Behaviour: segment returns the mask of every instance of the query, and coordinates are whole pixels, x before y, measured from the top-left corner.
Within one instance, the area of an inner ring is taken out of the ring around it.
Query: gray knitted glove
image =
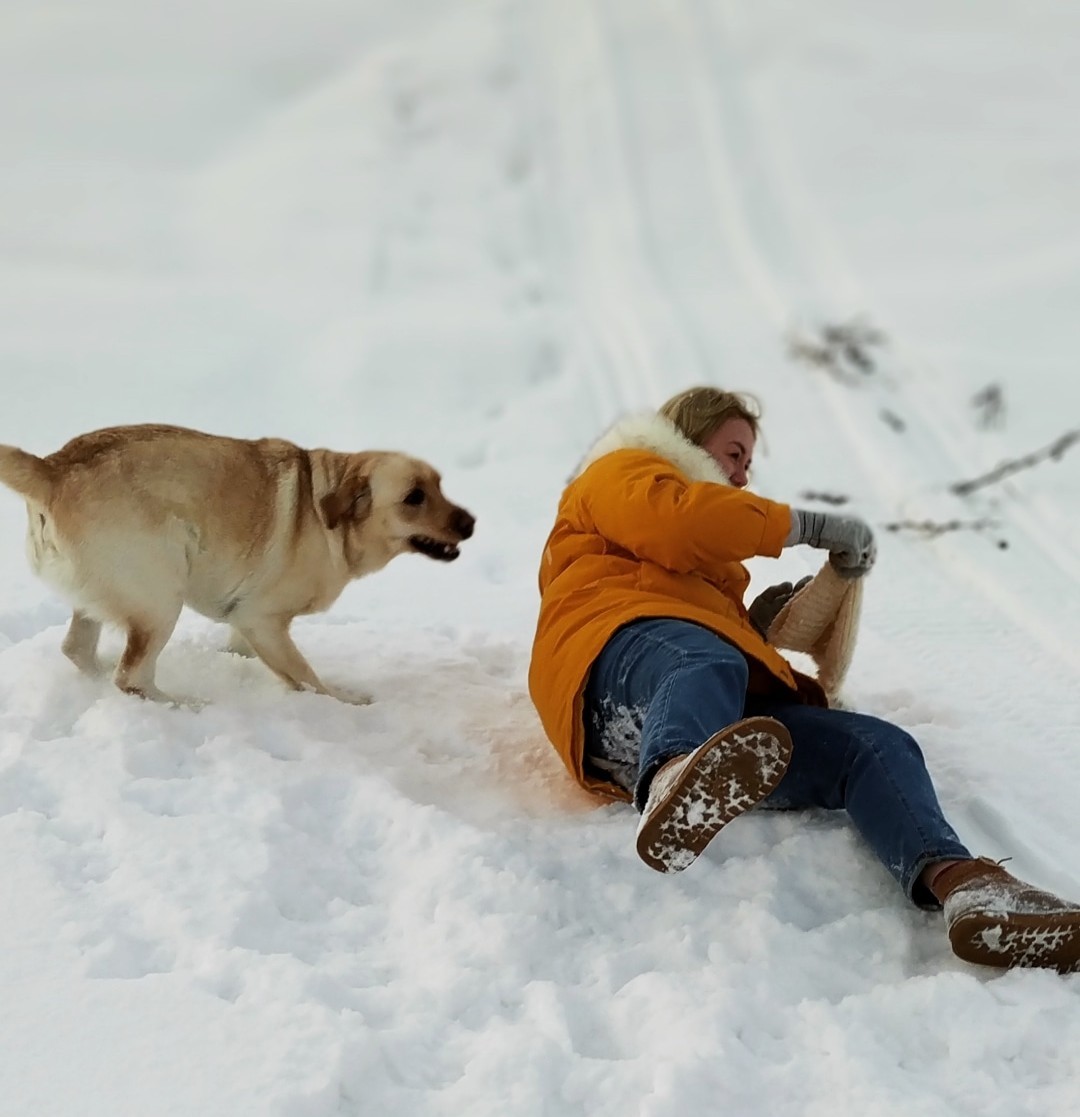
[[[829,562],[843,577],[860,578],[870,570],[876,558],[876,546],[871,528],[861,519],[791,508],[791,529],[784,546],[803,544],[830,551]]]
[[[749,619],[760,635],[765,638],[770,627],[778,614],[791,598],[796,594],[811,580],[811,576],[806,576],[797,583],[783,582],[768,588],[758,595],[748,609]]]

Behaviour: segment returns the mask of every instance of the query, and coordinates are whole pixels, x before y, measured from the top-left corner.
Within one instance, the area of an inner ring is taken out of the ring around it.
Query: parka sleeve
[[[568,489],[565,510],[586,531],[594,532],[612,544],[640,558],[679,573],[708,573],[721,564],[744,561],[755,556],[779,556],[791,524],[790,507],[720,483],[690,481],[662,457],[643,451],[621,450],[606,455],[591,465]]]

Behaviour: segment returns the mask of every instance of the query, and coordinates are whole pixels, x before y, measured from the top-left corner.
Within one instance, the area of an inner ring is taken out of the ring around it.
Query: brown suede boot
[[[654,775],[638,827],[636,848],[640,857],[652,868],[662,872],[680,871],[691,864],[723,826],[761,801],[780,783],[790,761],[792,746],[789,733],[781,723],[769,717],[749,717],[718,732],[691,753],[668,762]]]
[[[959,958],[972,963],[1002,968],[1021,967],[1044,967],[1066,972],[1080,968],[1080,904],[1070,903],[1015,878],[996,862],[983,858],[959,863],[942,871],[933,883],[932,890],[943,903],[945,920],[952,949]]]

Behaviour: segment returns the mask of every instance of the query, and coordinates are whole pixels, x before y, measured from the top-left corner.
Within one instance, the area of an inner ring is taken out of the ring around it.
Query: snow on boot
[[[1055,968],[1064,972],[1080,968],[1080,904],[1071,903],[1017,879],[995,862],[982,858],[960,863],[945,870],[939,879],[944,887],[944,913],[950,942],[955,955],[968,962],[1002,968],[1019,967]]]
[[[787,769],[792,749],[789,733],[781,723],[768,717],[753,717],[737,722],[717,733],[690,754],[670,761],[655,774],[638,827],[636,845],[639,856],[652,868],[662,872],[680,871],[690,865],[712,839],[730,821],[759,803],[775,789]]]

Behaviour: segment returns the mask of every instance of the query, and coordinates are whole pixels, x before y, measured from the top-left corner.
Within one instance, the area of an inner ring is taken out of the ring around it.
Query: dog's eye
[[[425,499],[425,494],[423,489],[418,486],[410,490],[408,494],[404,497],[403,503],[414,506],[421,505]]]

